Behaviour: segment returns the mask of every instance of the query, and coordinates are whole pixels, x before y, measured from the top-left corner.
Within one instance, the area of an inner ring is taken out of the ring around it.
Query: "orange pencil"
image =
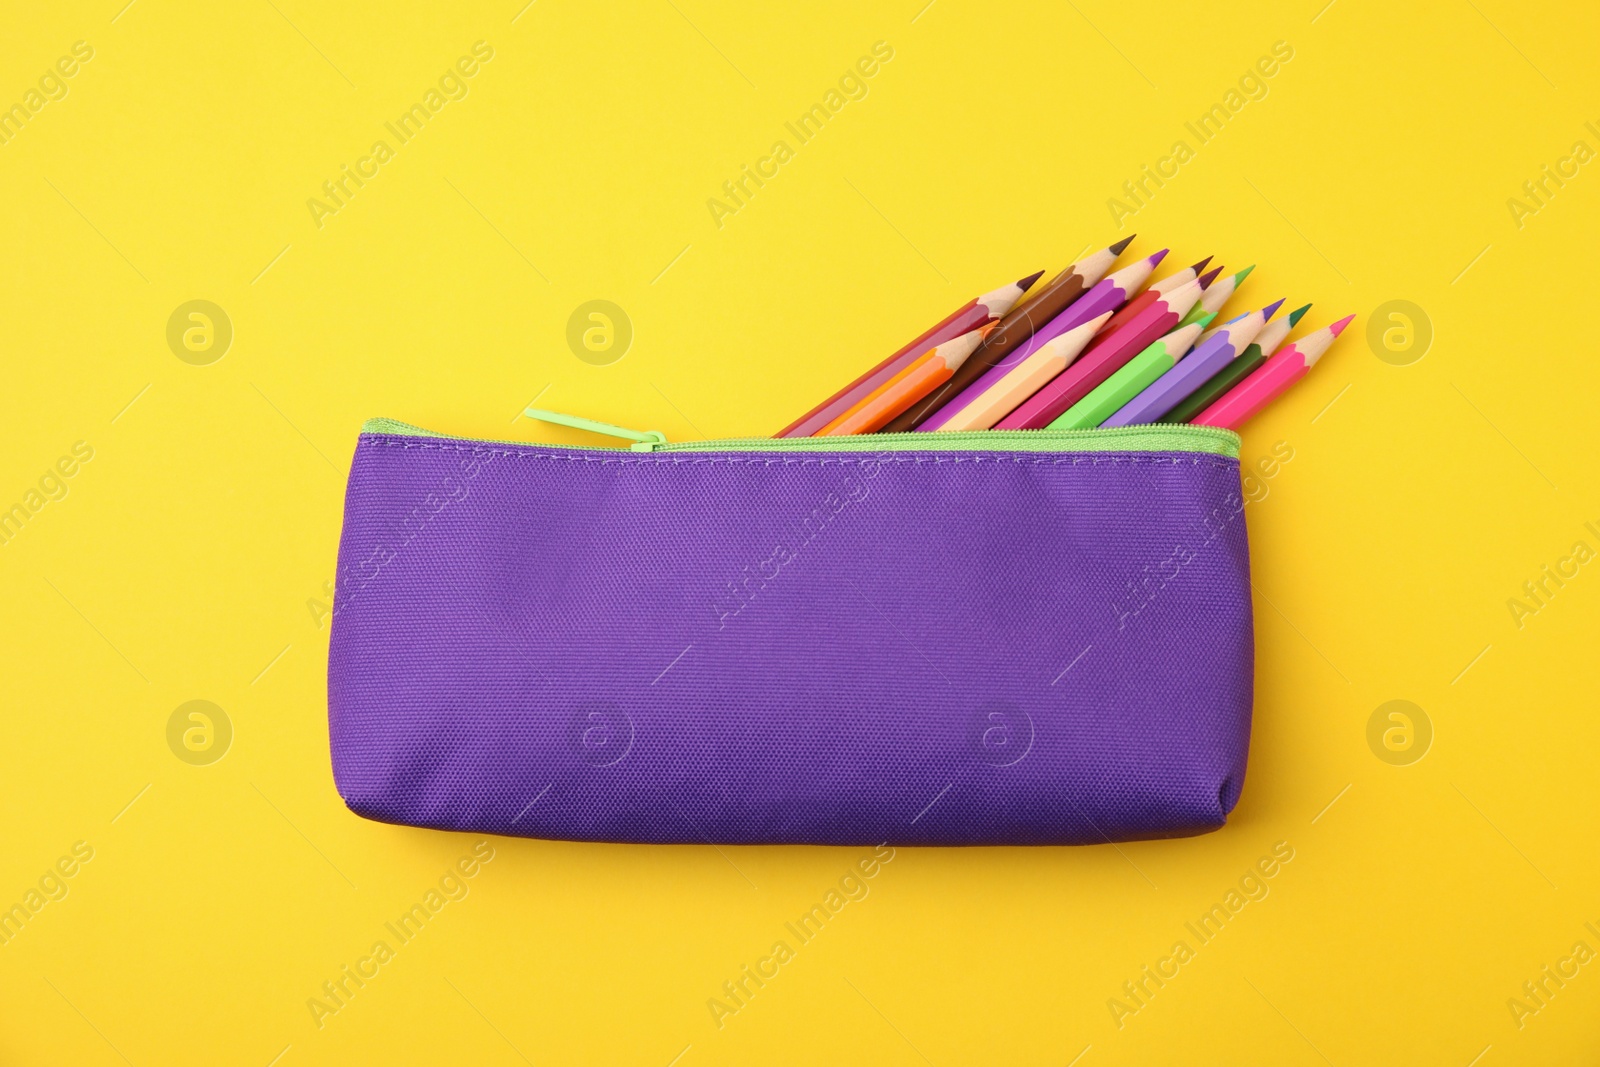
[[[943,343],[929,350],[828,425],[817,432],[815,436],[840,436],[875,432],[947,381],[977,348],[980,341],[995,325],[990,324]]]
[[[773,436],[782,438],[810,436],[832,421],[931,347],[1005,316],[1044,273],[1039,271],[970,301],[799,418]],[[1060,290],[1060,278],[1050,284]]]

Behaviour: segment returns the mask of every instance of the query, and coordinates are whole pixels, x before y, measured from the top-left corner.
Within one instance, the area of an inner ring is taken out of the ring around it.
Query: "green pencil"
[[[1269,322],[1246,349],[1188,397],[1157,421],[1163,423],[1186,423],[1205,410],[1213,402],[1260,366],[1283,341],[1312,305],[1308,304],[1293,312],[1284,319]]]
[[[1175,365],[1189,350],[1205,327],[1215,316],[1206,312],[1196,321],[1176,329],[1153,342],[1050,424],[1047,429],[1085,429],[1097,427]]]
[[[1208,287],[1198,303],[1194,305],[1184,318],[1180,321],[1179,326],[1188,325],[1198,320],[1201,315],[1209,313],[1218,313],[1234,293],[1237,288],[1254,269],[1253,264],[1228,277],[1214,282]]]

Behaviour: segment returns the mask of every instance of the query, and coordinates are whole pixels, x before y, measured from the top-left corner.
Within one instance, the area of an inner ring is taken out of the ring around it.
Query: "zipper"
[[[1000,430],[882,433],[833,437],[778,438],[752,437],[671,443],[660,430],[639,431],[577,416],[528,407],[523,414],[540,421],[629,441],[628,450],[639,452],[828,452],[947,451],[1077,452],[1181,452],[1211,454],[1238,459],[1241,440],[1232,430],[1179,424],[1154,424],[1107,429],[1039,430]],[[547,447],[589,450],[600,446],[554,445],[536,442],[461,438],[439,433],[394,420],[380,418],[368,420],[362,427],[363,434],[470,440],[526,447],[534,443]]]

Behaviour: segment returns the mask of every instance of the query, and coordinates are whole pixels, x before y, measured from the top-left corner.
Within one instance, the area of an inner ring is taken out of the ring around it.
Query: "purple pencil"
[[[1105,428],[1154,423],[1216,374],[1247,347],[1283,303],[1281,299],[1263,308],[1237,317],[1215,332],[1178,363],[1101,424]]]
[[[1140,290],[1169,250],[1163,249],[1105,277],[1053,319],[1036,330],[1029,340],[996,364],[915,429],[919,432],[932,432],[937,430],[1030,355],[1055,338],[1086,322],[1117,309]]]

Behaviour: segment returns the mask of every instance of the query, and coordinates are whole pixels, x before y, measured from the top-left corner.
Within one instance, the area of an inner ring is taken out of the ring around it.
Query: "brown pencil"
[[[974,352],[955,371],[954,375],[931,394],[919,400],[883,427],[884,432],[902,432],[914,429],[1016,348],[1029,340],[1035,331],[1048,323],[1101,279],[1132,240],[1133,234],[1117,243],[1093,253],[1062,271],[1036,294],[1023,302],[997,323]]]

